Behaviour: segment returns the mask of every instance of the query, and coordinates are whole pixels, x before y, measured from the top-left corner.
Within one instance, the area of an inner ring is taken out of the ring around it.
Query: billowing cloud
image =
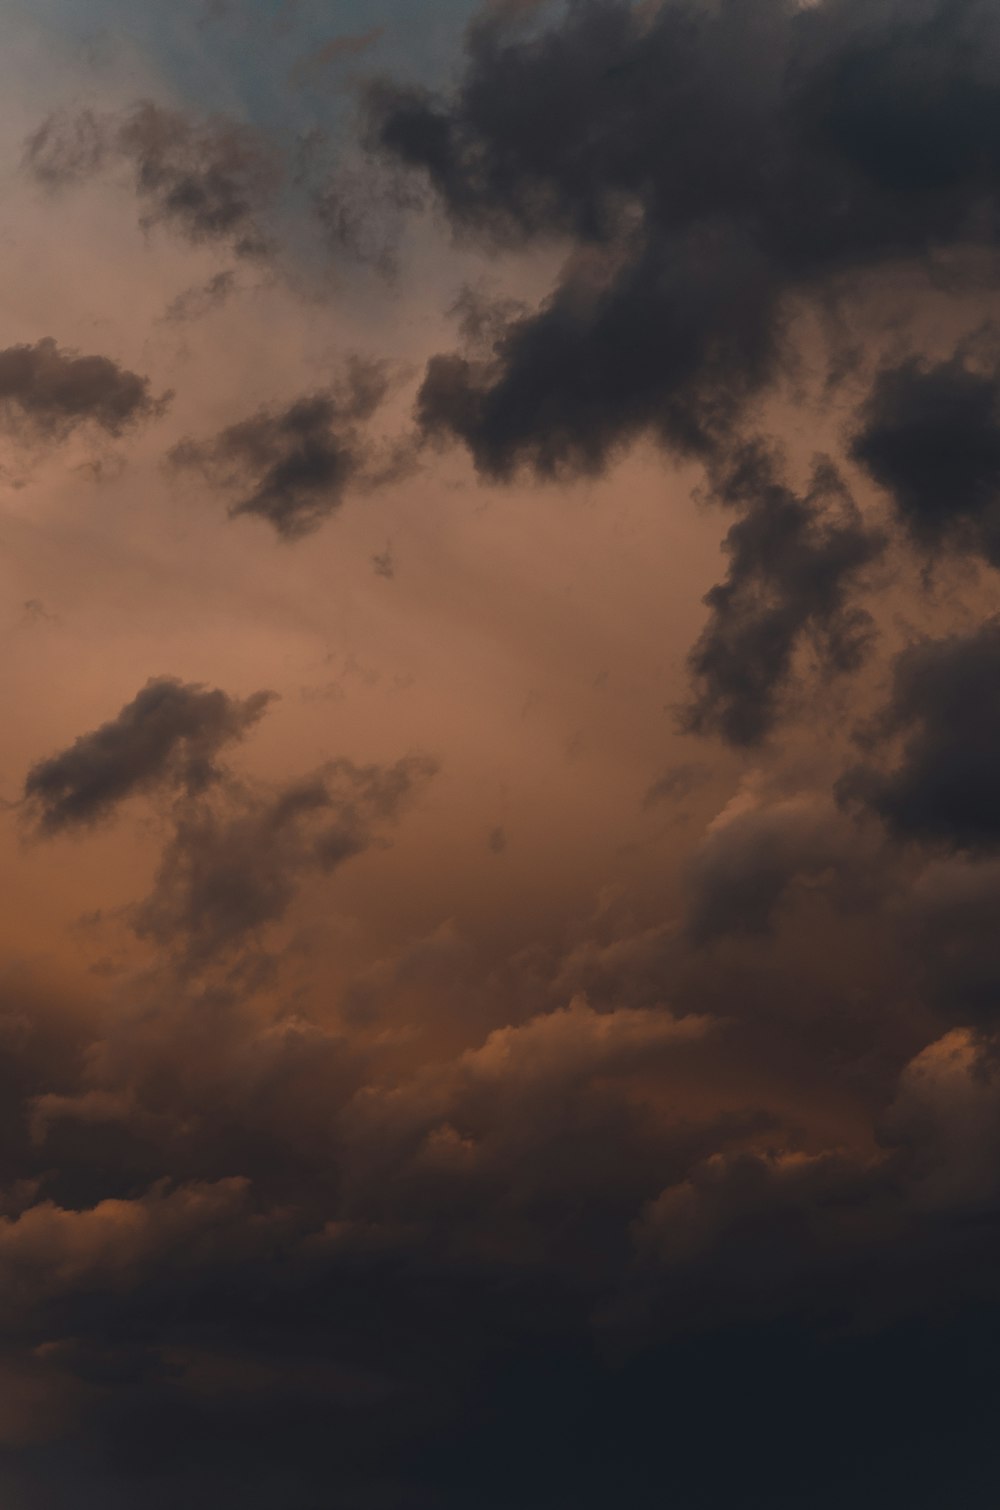
[[[1000,752],[1000,622],[990,618],[978,628],[941,639],[920,641],[901,653],[894,664],[891,696],[871,738],[903,741],[898,762],[885,769],[873,762],[856,768],[843,777],[840,788],[844,799],[860,799],[879,815],[894,836],[976,853],[991,852],[1000,842],[1000,793],[995,776]]]
[[[730,528],[724,544],[731,563],[727,579],[708,592],[709,621],[689,656],[696,696],[683,715],[686,726],[697,733],[717,732],[734,745],[759,744],[777,720],[781,697],[792,681],[796,652],[805,645],[813,649],[823,673],[855,671],[863,659],[874,626],[853,592],[860,574],[877,559],[885,546],[881,532],[867,526],[830,463],[817,462],[809,492],[800,497],[784,483],[773,459],[755,445],[740,452],[717,488],[719,500],[743,508],[744,516]]]
[[[649,432],[680,452],[704,453],[724,435],[750,398],[783,372],[790,350],[786,337],[792,302],[844,291],[846,278],[874,275],[900,260],[920,265],[939,248],[989,247],[997,209],[996,164],[989,142],[1000,107],[1000,40],[995,16],[986,5],[930,4],[917,13],[889,3],[874,18],[849,0],[818,6],[789,6],[776,0],[748,9],[679,3],[648,8],[605,0],[540,19],[526,36],[499,12],[470,32],[464,77],[449,95],[386,82],[371,98],[371,135],[377,148],[427,177],[456,230],[498,247],[563,242],[575,246],[551,294],[536,311],[509,320],[485,361],[451,353],[429,364],[417,411],[426,432],[463,440],[485,475],[504,478],[524,464],[543,475],[595,470],[636,434]]]
[[[365,143],[321,81],[376,41],[374,30],[330,42],[318,8],[205,6],[194,51],[133,5],[127,46],[58,47],[73,88],[29,142],[6,259],[12,296],[83,350],[147,352],[183,389],[183,427],[77,505],[85,469],[0,470],[9,604],[5,659],[10,794],[0,988],[0,1501],[18,1508],[313,1510],[333,1494],[339,1510],[595,1510],[596,1506],[993,1507],[998,1476],[989,1420],[1000,1303],[1000,896],[997,341],[991,320],[1000,193],[1000,12],[987,0],[825,0],[824,4],[493,0],[442,55],[443,8],[391,6],[379,59],[405,56],[409,81],[363,86]],[[164,407],[145,376],[45,341],[0,352],[0,401],[13,438],[127,433]],[[226,529],[225,508],[295,540],[339,512],[337,532],[275,555],[269,531]],[[396,268],[393,281],[329,263],[323,236]],[[412,430],[386,440],[407,371],[416,373]],[[245,281],[281,221],[283,276]],[[62,272],[39,283],[29,237],[43,234]],[[116,108],[141,81],[175,107]],[[118,238],[121,209],[172,237]],[[216,506],[177,510],[182,485]]]
[[[852,445],[852,455],[889,494],[914,541],[930,552],[948,544],[975,552],[995,566],[1000,564],[1000,370],[970,361],[968,354],[961,352],[932,366],[915,358],[882,370],[864,407]]]

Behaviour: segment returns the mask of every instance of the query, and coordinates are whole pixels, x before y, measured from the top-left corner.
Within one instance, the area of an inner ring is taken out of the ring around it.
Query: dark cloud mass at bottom
[[[145,611],[156,522],[109,549],[111,595],[133,604],[139,656],[160,639],[185,656],[185,677],[155,676],[125,703],[106,692],[127,656],[118,643],[86,678],[87,641],[41,576],[16,599],[58,610],[10,647],[60,640],[89,714],[74,726],[43,675],[11,666],[31,745],[10,823],[8,965],[0,973],[0,1501],[16,1510],[248,1507],[257,1510],[996,1510],[1000,1304],[1000,622],[997,617],[998,370],[993,312],[1000,177],[1000,13],[984,0],[823,0],[823,4],[504,0],[474,18],[438,92],[389,79],[363,87],[367,142],[404,218],[430,192],[457,245],[437,260],[443,221],[426,214],[396,276],[428,275],[383,361],[345,359],[332,337],[366,306],[357,284],[301,311],[286,287],[258,325],[228,271],[195,259],[150,309],[192,391],[168,467],[276,532],[199,533],[168,511],[170,614]],[[126,167],[144,222],[171,225],[190,257],[260,255],[283,174],[255,127],[199,111],[145,105],[51,115],[28,140],[27,179],[60,190]],[[0,389],[8,412],[61,439],[86,419],[116,437],[159,410],[143,377],[44,340],[0,351]],[[371,431],[434,308],[462,316],[461,349],[422,351],[406,454],[428,468],[395,515],[378,488],[405,468],[380,464]],[[350,36],[294,48],[310,80],[376,41],[360,22]],[[469,249],[511,275],[495,299],[443,287]],[[10,548],[58,533],[37,494],[2,521]],[[473,532],[444,442],[462,447],[485,490]],[[275,352],[274,401],[231,376],[252,349]],[[197,669],[212,650],[251,688],[281,680],[281,694],[224,692]],[[557,522],[604,551],[597,571],[551,550]],[[330,185],[315,213],[349,242],[352,208]],[[692,583],[694,518],[724,563]],[[191,422],[225,372],[228,424]],[[643,519],[652,453],[659,531],[625,548]],[[540,298],[518,287],[536,255],[557,267]],[[344,656],[327,705],[303,684]],[[21,890],[52,922],[24,928]],[[648,589],[646,538],[663,553]]]

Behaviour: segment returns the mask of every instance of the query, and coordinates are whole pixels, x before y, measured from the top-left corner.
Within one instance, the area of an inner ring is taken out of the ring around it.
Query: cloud
[[[947,546],[974,552],[994,566],[1000,565],[1000,368],[976,366],[969,353],[960,349],[950,359],[931,365],[915,357],[881,371],[862,410],[850,453],[892,497],[897,512],[916,544],[928,552]]]
[[[203,800],[199,797],[176,810],[176,828],[163,853],[152,894],[133,911],[136,933],[162,946],[180,945],[188,964],[203,964],[231,953],[283,918],[306,876],[328,874],[382,840],[383,829],[393,826],[436,769],[434,761],[414,755],[389,767],[358,766],[344,759],[328,763],[314,775],[273,789],[242,784]]]
[[[178,323],[201,318],[212,311],[221,307],[230,297],[236,287],[236,276],[232,270],[223,270],[213,275],[203,286],[190,288],[177,295],[170,303],[164,315],[164,320]]]
[[[142,207],[141,224],[146,227],[164,223],[192,242],[226,242],[238,255],[261,256],[270,245],[261,224],[274,204],[282,178],[278,160],[261,135],[251,127],[223,117],[194,120],[145,100],[117,116],[86,111],[73,115],[61,111],[49,116],[26,141],[24,161],[28,173],[52,190],[92,177],[106,166],[125,161],[132,171],[134,192]]]
[[[105,820],[130,796],[171,788],[197,794],[220,778],[217,757],[225,745],[241,740],[258,722],[274,695],[261,691],[242,701],[220,691],[162,676],[151,680],[113,719],[76,739],[70,747],[32,766],[24,781],[23,801],[39,833],[49,836]]]
[[[689,732],[718,734],[737,747],[759,745],[778,720],[782,697],[792,685],[795,655],[804,644],[814,651],[821,674],[856,671],[868,649],[874,627],[869,614],[854,600],[862,572],[881,556],[885,541],[878,530],[866,526],[835,470],[824,459],[816,462],[809,490],[800,497],[782,479],[778,462],[758,445],[741,447],[714,489],[718,501],[743,509],[743,517],[730,528],[724,547],[731,561],[727,578],[705,596],[711,617],[688,658],[695,685],[695,698],[682,713],[682,723]]]
[[[226,428],[210,441],[185,440],[173,448],[169,456],[173,467],[198,469],[214,488],[238,495],[229,510],[231,517],[246,514],[265,518],[284,539],[296,539],[310,532],[340,507],[350,486],[363,486],[368,451],[358,426],[373,415],[386,393],[387,379],[381,365],[354,362],[341,389],[315,393],[297,400],[281,411],[262,409],[255,415]]]
[[[88,1210],[65,1210],[49,1200],[27,1208],[15,1217],[0,1217],[0,1271],[4,1276],[4,1291],[9,1307],[31,1306],[71,1290],[139,1285],[150,1266],[163,1267],[178,1263],[199,1264],[219,1250],[219,1236],[227,1226],[238,1233],[247,1216],[249,1188],[246,1179],[234,1178],[207,1185],[194,1185],[173,1190],[158,1186],[136,1200],[105,1200]],[[237,1248],[245,1246],[237,1235]]]
[[[869,737],[874,744],[902,739],[902,750],[897,764],[886,769],[870,760],[853,768],[839,782],[841,800],[861,802],[877,814],[894,837],[977,853],[993,851],[1000,843],[1000,788],[996,779],[1000,752],[1000,621],[991,618],[976,629],[935,640],[922,640],[902,652],[894,663],[890,698]]]
[[[32,345],[16,345],[0,350],[0,411],[8,425],[27,424],[28,430],[48,439],[62,439],[80,424],[93,423],[115,437],[142,420],[160,417],[173,395],[168,392],[158,399],[151,396],[149,380],[123,367],[104,355],[83,355],[59,347],[53,337],[44,337]]]
[[[817,6],[668,4],[653,8],[600,0],[568,8],[527,37],[504,26],[502,11],[469,32],[465,72],[450,94],[385,82],[368,99],[372,147],[426,178],[458,234],[496,247],[569,245],[571,252],[550,296],[532,313],[510,319],[485,361],[458,353],[436,356],[428,366],[417,414],[427,434],[461,440],[486,476],[505,479],[524,466],[543,476],[595,471],[636,435],[649,433],[680,454],[710,454],[751,399],[789,369],[792,305],[840,299],[893,264],[923,267],[943,248],[955,249],[954,280],[962,283],[961,252],[990,244],[997,207],[995,127],[1000,115],[1000,26],[989,6],[935,0],[920,9],[888,2],[874,14],[847,0]],[[973,276],[994,280],[993,264]]]
[[[807,794],[767,803],[744,791],[709,826],[707,834],[689,864],[687,878],[687,925],[693,938],[700,944],[731,933],[767,934],[773,926],[776,912],[793,888],[824,885],[857,905],[878,874],[870,855],[830,802]]]

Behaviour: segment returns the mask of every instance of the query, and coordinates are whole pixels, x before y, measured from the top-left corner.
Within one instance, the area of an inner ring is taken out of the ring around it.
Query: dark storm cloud
[[[793,887],[801,882],[814,887],[823,880],[857,900],[860,873],[872,867],[870,854],[859,855],[858,839],[830,805],[807,795],[770,803],[747,800],[742,807],[738,800],[711,827],[690,864],[687,879],[688,928],[696,942],[703,943],[730,933],[766,934],[772,927],[776,910]]]
[[[523,463],[543,475],[599,468],[621,443],[646,430],[681,452],[710,450],[751,396],[784,371],[791,301],[849,291],[850,280],[903,260],[923,262],[937,249],[991,244],[997,221],[1000,29],[995,8],[985,3],[863,6],[848,0],[816,6],[669,3],[650,10],[615,0],[594,0],[527,36],[505,29],[501,12],[470,32],[465,74],[454,93],[439,97],[413,87],[384,83],[370,96],[371,136],[376,149],[426,176],[457,232],[501,246],[567,241],[577,244],[552,293],[536,312],[510,319],[486,360],[455,354],[431,360],[417,409],[426,433],[462,439],[485,474],[506,478]]]
[[[47,187],[58,188],[89,177],[113,162],[125,161],[133,171],[135,192],[142,208],[141,225],[167,224],[193,242],[224,241],[242,255],[261,255],[269,243],[261,223],[273,205],[282,178],[278,161],[258,132],[244,124],[217,116],[198,121],[146,101],[119,115],[98,115],[88,111],[75,116],[59,112],[49,117],[27,140],[24,161],[29,172]]]
[[[333,762],[311,777],[291,782],[275,792],[242,786],[223,792],[217,800],[193,801],[177,809],[175,833],[165,849],[151,896],[134,910],[134,925],[139,935],[163,946],[179,944],[190,963],[206,963],[260,937],[268,925],[281,920],[306,877],[329,873],[382,840],[383,831],[394,824],[437,768],[431,760],[412,756],[389,767],[359,767],[346,760]]]
[[[975,552],[995,566],[1000,564],[1000,368],[978,366],[961,350],[947,360],[931,366],[915,358],[881,371],[859,417],[860,423],[851,445],[852,455],[891,496],[899,514],[916,543],[926,549],[949,545]]]
[[[990,852],[1000,846],[1000,785],[996,776],[1000,759],[1000,621],[992,618],[973,631],[912,645],[895,659],[890,701],[868,738],[874,743],[901,739],[903,745],[897,763],[887,769],[871,760],[843,776],[839,789],[843,801],[859,801],[873,810],[897,839],[919,841],[974,853]]]
[[[683,726],[696,733],[716,732],[732,745],[753,746],[765,738],[777,720],[782,697],[792,682],[796,653],[805,645],[813,651],[823,674],[850,672],[859,666],[872,635],[871,617],[853,601],[860,573],[877,559],[885,546],[881,533],[866,526],[833,467],[824,460],[817,461],[809,490],[800,497],[784,482],[778,461],[758,445],[742,447],[714,490],[717,500],[745,511],[724,541],[730,564],[727,579],[710,590],[705,599],[711,617],[688,658],[695,688],[695,699],[682,714]]]
[[[140,420],[157,417],[163,413],[172,395],[168,393],[156,400],[151,396],[149,379],[130,371],[104,355],[84,355],[59,347],[52,337],[42,338],[33,345],[16,345],[0,350],[0,413],[15,429],[20,422],[44,437],[61,438],[83,423],[93,423],[115,437]]]
[[[921,986],[932,1007],[948,1022],[994,1032],[1000,1022],[1000,930],[996,927],[1000,908],[1000,865],[995,861],[970,861],[961,857],[933,862],[917,879],[900,910],[901,935],[909,955],[919,969]]]
[[[252,417],[228,427],[210,441],[185,440],[169,453],[173,467],[198,469],[214,487],[239,495],[230,507],[230,515],[250,514],[265,518],[281,536],[291,540],[310,532],[340,506],[350,485],[361,482],[369,451],[358,426],[371,417],[386,393],[387,379],[381,365],[355,362],[340,390],[320,392],[298,399],[281,411],[262,409]]]
[[[25,778],[23,799],[40,833],[50,835],[91,824],[110,816],[124,799],[160,788],[178,788],[192,794],[201,791],[218,779],[217,755],[226,744],[240,741],[261,717],[273,694],[261,691],[242,701],[222,692],[164,677],[151,680],[113,719],[77,739],[67,749],[34,765]]]

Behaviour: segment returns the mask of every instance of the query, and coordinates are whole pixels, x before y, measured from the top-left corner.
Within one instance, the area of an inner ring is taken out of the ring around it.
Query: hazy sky
[[[1000,257],[1000,16],[986,0],[492,0],[177,0],[6,0],[0,54],[2,699],[0,866],[0,1494],[5,1510],[222,1510],[825,1510],[995,1506],[1000,1165]]]

